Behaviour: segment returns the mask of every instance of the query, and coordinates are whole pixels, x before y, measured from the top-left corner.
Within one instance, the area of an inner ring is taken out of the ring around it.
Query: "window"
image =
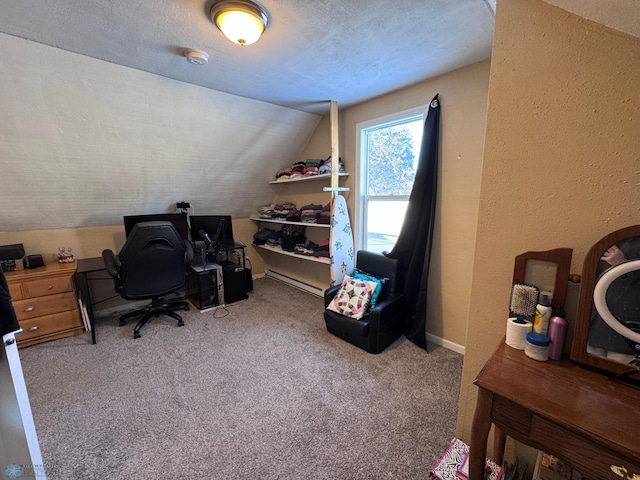
[[[359,222],[359,248],[375,252],[390,251],[396,243],[404,218],[415,176],[420,150],[422,133],[426,109],[426,106],[357,124],[358,168],[358,184],[357,207]]]

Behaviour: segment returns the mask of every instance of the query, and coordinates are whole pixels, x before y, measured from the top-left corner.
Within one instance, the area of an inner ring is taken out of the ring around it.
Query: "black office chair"
[[[134,329],[134,338],[140,338],[140,329],[150,320],[161,315],[172,317],[178,321],[178,326],[184,326],[183,318],[173,311],[178,309],[189,310],[189,303],[185,301],[164,303],[164,297],[180,290],[186,283],[187,266],[193,260],[194,252],[191,243],[182,239],[171,222],[141,222],[134,226],[118,256],[108,249],[102,252],[107,271],[114,280],[116,290],[125,300],[152,300],[146,308],[126,313],[120,317],[120,325],[125,326],[128,318],[143,315]]]
[[[378,253],[360,250],[357,254],[355,267],[361,271],[376,277],[386,279],[385,285],[379,295],[375,306],[362,319],[355,319],[325,308],[324,315],[327,331],[370,353],[378,354],[402,335],[405,310],[405,299],[399,284],[399,260],[390,258]],[[329,306],[341,287],[337,285],[328,289],[324,292],[324,301],[325,307]]]

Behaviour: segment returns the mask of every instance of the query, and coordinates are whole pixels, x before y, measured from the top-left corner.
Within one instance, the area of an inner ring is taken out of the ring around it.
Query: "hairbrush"
[[[509,308],[510,312],[517,316],[516,323],[524,323],[525,318],[535,315],[536,307],[539,296],[539,288],[532,285],[516,283],[512,287]]]

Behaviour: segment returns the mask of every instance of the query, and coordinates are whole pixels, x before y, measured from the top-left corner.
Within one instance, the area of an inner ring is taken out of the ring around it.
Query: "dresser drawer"
[[[52,336],[57,335],[56,338],[65,335],[58,335],[59,333],[68,331],[72,329],[79,329],[82,334],[82,321],[78,310],[76,309],[43,317],[39,317],[18,322],[23,331],[17,338],[19,345],[26,343],[32,344],[37,342],[30,342],[31,339],[47,336]]]
[[[23,285],[20,283],[8,283],[9,292],[13,302],[25,298],[21,287]]]
[[[635,478],[634,474],[640,476],[640,459],[625,458],[619,453],[602,446],[598,446],[593,442],[570,433],[560,426],[534,415],[532,419],[530,439],[545,445],[551,453],[566,461],[580,471],[589,472],[589,478],[607,480],[619,480],[620,475],[615,471],[624,468],[629,474],[628,478]]]
[[[43,279],[24,281],[22,284],[22,290],[26,298],[38,297],[73,291],[72,276],[68,275],[69,276],[57,276]]]
[[[16,314],[19,321],[66,311],[71,310],[77,310],[78,306],[74,292],[56,294],[37,298],[33,298],[15,301],[13,303]]]

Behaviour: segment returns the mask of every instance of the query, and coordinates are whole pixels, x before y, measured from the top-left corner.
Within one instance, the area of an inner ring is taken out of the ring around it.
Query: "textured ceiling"
[[[495,0],[260,0],[272,18],[271,26],[256,44],[244,48],[229,42],[211,22],[208,14],[212,0],[22,0],[4,2],[0,8],[0,32],[20,37],[99,59],[220,91],[314,113],[327,113],[327,100],[336,100],[342,108],[490,57],[494,23]],[[205,50],[210,56],[208,65],[199,67],[188,63],[182,54],[187,47]]]

